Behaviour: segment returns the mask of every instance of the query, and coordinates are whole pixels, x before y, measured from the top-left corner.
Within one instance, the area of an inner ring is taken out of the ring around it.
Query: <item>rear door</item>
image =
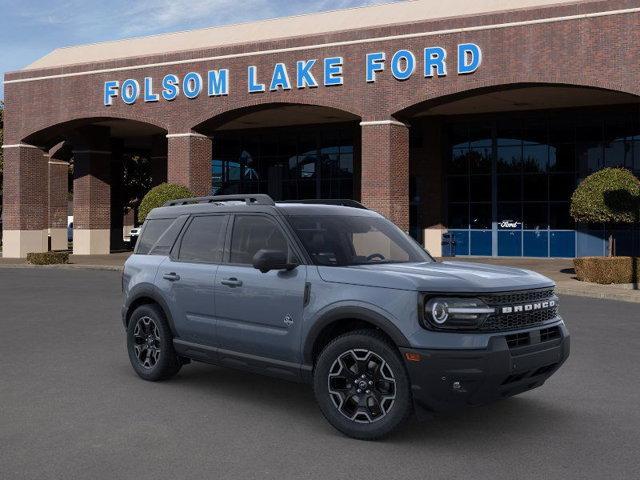
[[[180,340],[212,347],[217,347],[216,332],[214,286],[216,273],[222,258],[229,216],[224,214],[193,216],[186,226],[184,232],[174,247],[171,255],[159,266],[156,284],[161,288],[170,307],[176,331]]]
[[[272,249],[288,251],[290,261],[300,262],[291,238],[274,217],[260,214],[235,214],[225,261],[219,268],[216,277],[216,313],[218,320],[218,336],[221,348],[220,358],[227,363],[240,362],[259,365],[261,361],[268,359],[295,364],[300,362],[299,349],[306,276],[306,265],[300,265],[291,271],[272,271],[263,274],[252,266],[252,258],[259,249]],[[282,364],[283,370],[291,367],[295,370],[293,365]]]

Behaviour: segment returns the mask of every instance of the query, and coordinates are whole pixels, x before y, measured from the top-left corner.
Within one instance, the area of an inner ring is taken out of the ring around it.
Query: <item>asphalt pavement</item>
[[[175,379],[160,383],[145,383],[132,372],[125,350],[125,338],[119,315],[120,297],[120,273],[109,271],[2,268],[0,278],[0,478],[5,479],[332,479],[640,479],[640,309],[637,304],[566,296],[561,297],[561,309],[572,335],[572,354],[561,370],[539,389],[492,405],[441,415],[426,423],[411,422],[390,438],[376,442],[357,441],[342,436],[323,419],[309,387],[202,364],[186,365]]]

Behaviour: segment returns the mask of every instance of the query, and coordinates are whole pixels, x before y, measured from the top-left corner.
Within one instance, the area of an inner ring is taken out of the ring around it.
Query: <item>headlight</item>
[[[495,309],[487,306],[484,302],[475,298],[431,298],[426,302],[425,307],[424,316],[430,326],[437,329],[470,329],[477,328],[491,314],[495,313]]]

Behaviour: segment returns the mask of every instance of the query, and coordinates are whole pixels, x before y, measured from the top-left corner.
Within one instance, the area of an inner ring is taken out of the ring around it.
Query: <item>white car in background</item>
[[[129,241],[130,247],[131,249],[135,248],[136,243],[139,237],[141,229],[141,227],[135,227],[130,230],[129,237]]]

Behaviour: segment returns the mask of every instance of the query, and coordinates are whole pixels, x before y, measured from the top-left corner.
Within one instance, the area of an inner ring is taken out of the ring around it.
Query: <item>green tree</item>
[[[163,183],[151,189],[143,198],[139,208],[139,220],[144,221],[151,210],[161,206],[168,201],[192,197],[195,195],[186,187],[181,185]]]
[[[606,168],[590,175],[581,182],[571,197],[571,215],[576,222],[589,223],[618,224],[637,224],[640,216],[640,180],[629,170],[622,168]],[[609,255],[613,255],[614,243],[614,238],[609,236]]]

